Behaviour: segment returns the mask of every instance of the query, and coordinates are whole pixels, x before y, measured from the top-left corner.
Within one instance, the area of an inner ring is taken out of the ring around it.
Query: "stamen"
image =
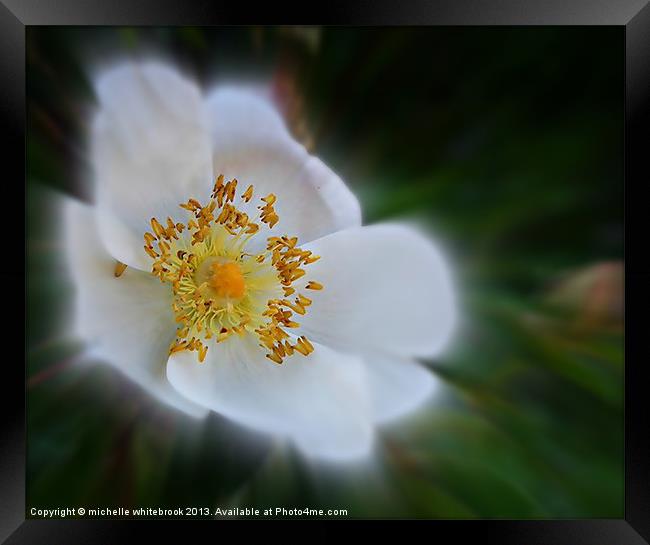
[[[114,271],[114,275],[115,277],[119,277],[123,274],[127,267],[127,265],[118,261],[117,260]]]
[[[250,202],[251,199],[253,195],[253,185],[249,185],[249,186],[246,190],[242,195],[242,199],[247,203]]]
[[[312,300],[306,297],[301,294],[298,294],[296,301],[298,303],[305,307],[310,305],[312,304]]]
[[[161,224],[154,218],[152,218],[150,222],[153,230],[157,238],[161,238],[164,234],[164,230]]]
[[[306,275],[305,266],[320,258],[298,247],[298,238],[285,235],[267,237],[266,250],[256,255],[245,252],[246,243],[261,231],[260,224],[266,224],[270,230],[280,221],[274,206],[278,199],[273,193],[262,197],[258,217],[253,219],[234,205],[238,183],[237,178],[226,182],[222,174],[215,181],[210,200],[204,205],[192,197],[178,206],[192,214],[186,223],[177,222],[168,216],[162,224],[156,217],[149,220],[153,233],[144,233],[144,250],[153,260],[151,272],[164,283],[169,283],[174,296],[172,307],[178,327],[175,340],[170,347],[170,354],[185,350],[197,352],[200,364],[205,361],[209,342],[226,342],[232,335],[243,336],[254,333],[258,338],[260,346],[267,351],[266,357],[278,365],[297,352],[305,357],[315,350],[306,337],[301,336],[291,345],[286,329],[297,329],[300,324],[293,319],[295,315],[305,315],[312,301],[291,287],[294,281]],[[254,189],[250,184],[240,197],[246,204],[253,199]],[[305,289],[323,289],[319,282],[309,281]],[[115,272],[116,277],[124,272],[126,265],[117,262]],[[295,294],[293,301],[285,298]]]

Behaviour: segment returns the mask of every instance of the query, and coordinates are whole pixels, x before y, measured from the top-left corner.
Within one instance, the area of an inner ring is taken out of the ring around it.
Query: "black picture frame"
[[[650,120],[650,6],[646,0],[548,0],[541,2],[514,0],[420,0],[405,2],[350,0],[324,3],[318,12],[307,4],[288,3],[283,10],[277,3],[224,3],[207,0],[188,2],[168,0],[0,0],[0,54],[2,135],[5,197],[15,218],[5,218],[20,227],[21,202],[26,198],[14,181],[25,175],[25,27],[29,25],[149,25],[288,24],[372,25],[610,25],[624,27],[626,48],[625,103],[625,289],[626,296],[625,435],[625,515],[623,519],[520,521],[499,520],[467,521],[419,521],[431,527],[424,530],[439,539],[452,535],[455,542],[467,539],[503,544],[579,544],[641,544],[650,539],[650,402],[646,392],[650,351],[645,343],[647,332],[643,306],[650,300],[650,265],[644,220],[647,215],[643,189],[650,179],[647,157]],[[2,447],[0,451],[0,538],[9,543],[123,543],[150,535],[150,524],[131,521],[54,520],[25,520],[25,373],[19,359],[4,352]],[[25,276],[24,262],[16,258],[11,269],[0,271],[4,285],[19,285],[18,276]],[[13,329],[5,330],[5,344],[14,345],[23,323],[14,316]],[[3,245],[3,253],[19,256],[24,252],[17,236]],[[7,308],[18,309],[20,295],[16,289],[2,295]],[[166,538],[177,542],[173,531],[165,530]],[[351,524],[347,521],[330,522],[338,526]]]

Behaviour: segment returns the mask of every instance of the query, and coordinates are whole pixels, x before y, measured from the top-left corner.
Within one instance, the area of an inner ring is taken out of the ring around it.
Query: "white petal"
[[[213,133],[218,136],[232,134],[245,134],[253,131],[273,136],[273,139],[282,140],[293,140],[280,113],[273,105],[269,90],[263,86],[241,85],[230,84],[217,87],[208,94],[207,102],[210,113],[214,116],[211,120]]]
[[[64,243],[70,272],[75,290],[73,333],[88,343],[90,352],[115,367],[158,399],[193,416],[205,415],[208,411],[184,398],[174,390],[166,379],[165,366],[168,355],[168,348],[175,336],[175,327],[171,305],[171,291],[149,274],[129,268],[118,278],[114,277],[115,260],[104,250],[97,232],[92,208],[77,201],[66,198],[61,201],[65,225]]]
[[[400,418],[417,409],[432,396],[436,384],[433,374],[420,364],[415,361],[382,354],[367,355],[364,359],[366,372],[375,421],[383,424]]]
[[[370,420],[369,405],[362,366],[358,358],[341,354],[322,346],[315,345],[315,351],[306,358],[297,355],[287,358],[281,366],[269,361],[251,336],[243,338],[230,338],[221,344],[210,346],[205,362],[198,364],[196,353],[184,351],[173,354],[169,359],[167,372],[169,380],[183,395],[221,414],[255,430],[290,438],[309,456],[331,460],[347,460],[366,456],[371,449],[373,432]]]
[[[439,352],[450,338],[456,319],[456,310],[450,275],[443,258],[432,242],[413,228],[398,224],[384,224],[344,230],[327,236],[303,246],[322,258],[308,267],[308,279],[316,280],[324,285],[323,291],[302,290],[304,294],[314,300],[306,316],[300,316],[301,330],[309,338],[341,350],[358,352],[379,350],[401,356],[431,356]]]
[[[301,242],[315,239],[335,231],[361,224],[361,213],[358,201],[340,178],[318,159],[308,154],[305,148],[292,139],[280,117],[269,102],[253,91],[242,88],[227,87],[215,90],[208,99],[213,147],[213,169],[215,173],[222,173],[227,179],[238,178],[243,190],[250,184],[254,185],[256,198],[273,193],[279,197],[275,206],[281,220],[273,231],[281,231],[300,238]],[[257,213],[252,202],[247,213],[254,217]]]
[[[100,210],[100,233],[113,257],[132,266],[145,269],[150,267],[150,262],[143,250],[142,235],[150,229],[149,222],[153,216],[163,220],[168,216],[177,217],[181,211],[178,205],[191,197],[203,197],[209,194],[212,184],[211,152],[204,104],[199,89],[192,83],[164,64],[153,62],[138,64],[127,62],[106,71],[94,82],[100,105],[92,130],[92,159],[97,182],[97,203]]]

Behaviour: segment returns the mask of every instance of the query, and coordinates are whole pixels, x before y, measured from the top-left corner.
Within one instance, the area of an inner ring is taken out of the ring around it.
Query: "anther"
[[[119,277],[123,274],[127,267],[127,265],[118,261],[117,260],[114,271],[114,275],[115,277]]]

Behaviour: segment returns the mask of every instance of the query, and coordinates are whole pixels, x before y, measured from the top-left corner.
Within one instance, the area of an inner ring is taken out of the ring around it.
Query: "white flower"
[[[420,406],[432,392],[434,378],[414,358],[434,356],[450,337],[455,313],[451,282],[442,258],[429,240],[408,226],[389,224],[362,227],[359,203],[338,176],[293,140],[270,102],[251,90],[235,87],[218,88],[204,98],[196,86],[164,63],[123,64],[106,71],[95,81],[100,107],[92,127],[92,160],[96,175],[95,206],[65,200],[67,256],[76,288],[75,333],[87,341],[91,350],[166,403],[197,417],[211,410],[252,429],[292,440],[306,455],[331,461],[365,457],[372,449],[375,425],[396,419]]]

